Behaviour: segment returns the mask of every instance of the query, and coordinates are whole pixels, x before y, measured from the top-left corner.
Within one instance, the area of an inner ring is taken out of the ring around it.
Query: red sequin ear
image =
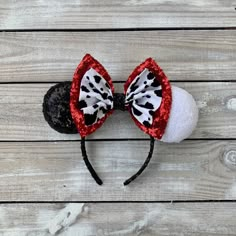
[[[97,117],[95,121],[90,123],[91,118],[90,121],[86,120],[86,117],[82,109],[86,103],[86,98],[81,104],[80,97],[80,92],[82,95],[81,85],[81,81],[85,79],[84,75],[90,70],[92,74],[95,79],[102,80],[108,83],[103,83],[109,90],[112,96],[113,97],[114,89],[111,78],[103,66],[95,59],[90,55],[86,54],[76,69],[74,74],[70,92],[70,109],[72,117],[77,128],[82,138],[92,133],[98,129],[102,125],[106,119],[113,111],[112,106],[108,105],[110,109],[106,110],[101,118]],[[97,91],[90,82],[91,86],[90,88],[92,95],[96,94],[100,97],[99,92],[102,96],[102,93]],[[91,98],[91,94],[88,92],[87,99]],[[99,112],[99,109],[97,107],[96,116]],[[102,108],[104,113],[105,108],[103,106]],[[87,88],[82,88],[84,92]],[[113,104],[113,98],[110,99]],[[96,98],[93,99],[96,100]]]
[[[139,128],[146,133],[153,137],[157,139],[161,139],[165,131],[169,117],[171,107],[172,99],[171,86],[166,76],[162,70],[152,58],[148,58],[142,63],[138,66],[134,70],[129,77],[124,86],[124,91],[127,99],[126,104],[134,121]],[[155,90],[151,93],[148,83],[153,88],[159,86],[159,90]],[[145,120],[141,111],[145,111],[146,108],[148,120]],[[145,99],[140,99],[140,94],[144,94]],[[154,108],[153,104],[156,104],[157,109],[152,110]],[[141,100],[145,101],[145,103],[138,104]],[[150,94],[155,94],[159,97],[152,96]],[[146,82],[144,76],[147,76]],[[148,98],[153,99],[149,101],[148,102]],[[152,79],[152,83],[153,84],[148,80]],[[134,98],[137,97],[137,99]]]

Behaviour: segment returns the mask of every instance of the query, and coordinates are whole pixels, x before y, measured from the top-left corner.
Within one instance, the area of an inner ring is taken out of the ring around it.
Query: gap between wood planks
[[[177,80],[179,81],[172,80],[168,80],[172,83],[205,83],[213,82],[216,83],[223,83],[221,82],[230,83],[236,83],[236,80],[192,80]],[[44,82],[40,81],[26,81],[20,82],[13,81],[15,82],[0,82],[0,85],[9,84],[9,85],[14,84],[55,84],[63,81],[45,81]],[[127,81],[113,81],[113,84],[123,84]],[[62,82],[72,82],[72,79],[70,80],[66,80]]]
[[[42,143],[42,142],[46,143],[65,142],[78,142],[82,140],[80,139],[73,139],[71,140],[0,140],[0,143],[24,143],[28,142],[33,143]],[[112,141],[117,142],[117,141],[121,142],[134,141],[148,141],[149,143],[150,139],[148,138],[139,138],[141,139],[135,138],[113,138],[109,139],[86,139],[86,142],[107,142]],[[188,138],[181,142],[188,141],[235,141],[236,139],[236,138]]]
[[[166,201],[0,201],[0,205],[3,204],[51,204],[56,203],[60,204],[60,203],[64,204],[75,203],[94,203],[98,204],[109,203],[113,203],[117,204],[122,203],[168,203],[172,204],[185,203],[219,203],[236,202],[236,200],[170,200]]]
[[[176,31],[199,30],[236,30],[236,27],[180,27],[182,28],[176,27],[164,28],[154,27],[150,27],[148,28],[114,28],[94,29],[48,29],[1,29],[0,32],[105,32],[109,31],[114,32],[133,31]]]

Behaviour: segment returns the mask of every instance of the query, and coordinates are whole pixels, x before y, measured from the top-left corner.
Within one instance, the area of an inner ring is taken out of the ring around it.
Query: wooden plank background
[[[235,221],[236,207],[236,203],[224,203],[220,204],[214,203],[194,203],[190,204],[186,203],[171,204],[151,203],[145,204],[123,203],[115,204],[107,203],[89,204],[36,204],[17,204],[17,207],[7,204],[3,204],[0,209],[5,218],[5,222],[0,221],[0,232],[4,235],[12,235],[23,236],[28,235],[45,236],[49,236],[54,234],[70,236],[89,235],[95,235],[102,236],[107,235],[116,236],[125,235],[130,236],[134,235],[155,236],[164,236],[168,235],[172,236],[179,235],[219,235],[224,236],[235,235],[236,229]]]
[[[143,174],[134,183],[124,188],[123,182],[134,173],[142,164],[147,154],[149,147],[149,141],[124,141],[91,141],[87,143],[88,154],[95,168],[104,182],[103,186],[98,186],[91,177],[84,165],[80,150],[80,142],[8,142],[0,143],[0,161],[1,171],[0,176],[1,196],[0,200],[4,202],[9,201],[111,201],[174,201],[179,200],[183,201],[196,200],[231,200],[236,198],[235,167],[236,141],[185,141],[180,144],[167,144],[157,143],[151,164]]]
[[[45,235],[87,236],[94,235],[128,235],[171,235],[175,236],[190,235],[202,236],[217,235],[236,235],[235,217],[236,213],[236,68],[236,0],[188,0],[134,0],[70,1],[54,0],[12,1],[0,0],[0,208],[0,235],[8,236]],[[179,144],[167,144],[156,142],[153,158],[146,171],[133,183],[126,187],[121,183],[141,166],[147,154],[149,146],[148,137],[139,130],[131,120],[129,114],[117,111],[95,134],[89,137],[87,148],[91,161],[104,182],[103,186],[96,185],[84,165],[80,149],[79,135],[63,135],[52,130],[44,120],[42,112],[43,97],[47,90],[58,81],[71,81],[75,68],[85,53],[90,53],[95,57],[107,68],[114,82],[116,92],[122,92],[124,82],[130,73],[137,65],[148,57],[152,57],[156,59],[174,85],[181,87],[193,94],[199,108],[199,121],[196,129],[189,139]]]
[[[171,81],[236,81],[236,34],[235,30],[173,30],[161,31],[157,30],[155,31],[122,31],[114,32],[110,31],[104,32],[2,32],[0,39],[0,49],[1,55],[0,66],[1,82],[45,82],[70,81],[77,65],[83,56],[88,52],[98,59],[105,67],[111,75],[113,81],[125,81],[136,66],[140,64],[143,60],[149,57],[155,58],[166,73]]]
[[[19,1],[9,1],[1,0],[2,6],[0,10],[0,28],[3,29],[92,29],[149,28],[153,28],[158,27],[162,28],[177,27],[236,27],[235,9],[236,5],[235,0],[226,0],[222,1],[216,0],[210,0],[206,1],[202,0],[180,0],[176,1],[170,0],[104,0],[99,1],[91,0],[92,1],[82,0],[79,1],[73,0],[66,2],[62,0],[54,0],[50,1],[44,0],[36,1],[38,0],[29,1],[25,0]]]

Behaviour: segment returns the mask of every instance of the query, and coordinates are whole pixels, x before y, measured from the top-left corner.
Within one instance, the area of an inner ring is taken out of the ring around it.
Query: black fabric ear
[[[43,104],[43,112],[45,120],[47,121],[51,128],[61,133],[72,134],[78,133],[77,129],[75,125],[71,116],[69,102],[70,104],[70,92],[71,82],[61,82],[51,87],[47,92],[44,97]]]

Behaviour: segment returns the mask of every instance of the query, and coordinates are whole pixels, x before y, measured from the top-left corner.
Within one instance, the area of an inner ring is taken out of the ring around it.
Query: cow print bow
[[[171,101],[171,87],[167,78],[161,69],[153,59],[149,58],[137,67],[130,75],[124,86],[124,105],[125,109],[129,110],[134,121],[140,129],[157,139],[160,139],[164,133],[167,123],[170,111]],[[84,137],[92,133],[102,125],[106,119],[113,111],[115,107],[114,106],[114,89],[111,78],[103,66],[90,55],[86,54],[78,66],[74,74],[73,80],[70,93],[70,108],[72,117],[80,135]]]

